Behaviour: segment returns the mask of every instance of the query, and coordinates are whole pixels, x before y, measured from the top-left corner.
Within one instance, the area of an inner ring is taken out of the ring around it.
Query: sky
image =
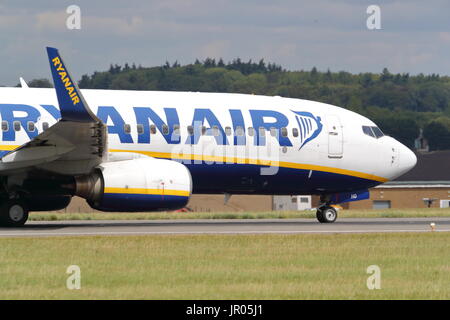
[[[267,62],[274,62],[289,70],[309,70],[314,66],[321,70],[380,73],[385,66],[393,73],[430,74],[450,75],[450,0],[315,0],[311,1],[291,0],[166,0],[162,1],[126,0],[83,0],[79,1],[51,0],[28,1],[22,0],[0,0],[0,85],[15,86],[22,75],[27,81],[36,78],[51,78],[45,48],[51,46],[58,48],[73,76],[78,80],[84,74],[107,70],[111,64],[137,63],[145,67],[163,65],[166,61],[186,64],[209,57],[230,61],[235,58],[258,60],[262,58]],[[81,29],[67,29],[66,22],[74,17],[65,11],[73,4],[80,8]],[[372,12],[367,13],[368,5],[377,5],[380,9],[380,29],[371,30],[367,26],[367,20],[371,18]]]

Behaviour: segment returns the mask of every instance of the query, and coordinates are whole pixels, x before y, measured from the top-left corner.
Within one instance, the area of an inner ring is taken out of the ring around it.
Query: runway
[[[266,219],[258,220],[254,219],[218,220],[209,219],[195,220],[147,220],[119,221],[115,220],[105,221],[53,221],[49,222],[37,221],[31,221],[21,228],[0,228],[0,237],[40,237],[63,236],[103,236],[126,235],[164,235],[187,234],[329,234],[352,233],[378,233],[401,232],[431,232],[430,223],[435,222],[435,232],[450,232],[450,218],[372,218],[366,219],[342,218],[331,224],[321,224],[314,219]]]

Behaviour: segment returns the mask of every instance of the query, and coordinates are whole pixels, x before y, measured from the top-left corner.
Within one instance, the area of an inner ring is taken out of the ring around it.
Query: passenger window
[[[49,127],[49,123],[47,122],[43,122],[42,125],[42,130],[44,131],[48,129]]]
[[[169,129],[168,125],[164,124],[162,126],[162,131],[163,135],[168,135],[169,133]]]
[[[144,132],[144,128],[142,124],[137,124],[137,131],[139,135],[143,134]]]
[[[362,126],[362,127],[364,134],[369,135],[367,136],[375,137],[375,135],[372,130],[371,127],[367,126]]]
[[[297,128],[293,128],[292,133],[293,133],[293,137],[298,137],[298,135],[299,133]]]
[[[156,127],[153,123],[151,126],[150,124],[150,133],[152,134],[156,134]]]
[[[35,130],[35,123],[31,121],[27,122],[27,127],[29,132],[34,132]]]
[[[248,132],[249,136],[254,136],[254,128],[252,127],[248,127]]]
[[[124,133],[130,134],[129,133],[131,132],[131,128],[130,124],[124,124]]]
[[[283,137],[287,137],[288,133],[287,129],[286,127],[282,127],[281,130],[281,134]]]
[[[230,136],[232,133],[231,127],[225,127],[225,134],[228,136]]]
[[[270,131],[271,136],[276,137],[278,134],[278,132],[276,128],[272,127],[271,126]]]
[[[20,131],[21,127],[21,125],[20,121],[14,121],[13,123],[14,131]]]
[[[189,125],[187,128],[188,135],[191,136],[193,135],[193,126]]]
[[[212,128],[213,136],[219,136],[219,130],[218,126],[214,125]]]
[[[243,127],[239,126],[237,126],[235,130],[236,135],[239,136],[244,136],[244,131]]]
[[[9,125],[7,121],[2,121],[2,131],[8,131],[9,129]]]
[[[259,127],[259,136],[264,137],[266,133],[266,131],[264,127]]]
[[[371,127],[373,132],[375,135],[377,139],[383,136],[384,136],[384,134],[378,127],[374,126],[375,127]]]
[[[176,124],[173,126],[173,134],[176,135],[180,135],[180,125]]]

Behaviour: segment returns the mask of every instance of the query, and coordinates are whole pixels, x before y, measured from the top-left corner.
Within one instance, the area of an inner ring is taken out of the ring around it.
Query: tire
[[[327,206],[317,210],[316,214],[317,220],[321,223],[332,223],[336,221],[337,217],[337,213],[336,209],[330,206]]]
[[[322,212],[319,208],[316,212],[316,216],[317,220],[321,223],[324,223],[325,222],[323,218]]]
[[[28,219],[29,214],[28,209],[24,203],[20,201],[14,200],[8,200],[0,206],[0,226],[5,227],[20,227],[24,225]]]

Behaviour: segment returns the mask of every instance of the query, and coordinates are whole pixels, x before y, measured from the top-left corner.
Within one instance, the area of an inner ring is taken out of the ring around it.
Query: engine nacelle
[[[70,203],[72,197],[65,195],[58,196],[54,195],[48,196],[50,195],[42,195],[34,196],[26,195],[24,198],[24,202],[26,203],[28,210],[33,211],[50,211],[61,210],[67,207]]]
[[[97,167],[93,174],[76,178],[76,195],[84,197],[92,208],[103,211],[131,212],[146,211],[174,210],[184,207],[188,203],[192,188],[192,180],[189,170],[182,164],[174,161],[148,158],[140,158],[136,159],[104,163]]]

